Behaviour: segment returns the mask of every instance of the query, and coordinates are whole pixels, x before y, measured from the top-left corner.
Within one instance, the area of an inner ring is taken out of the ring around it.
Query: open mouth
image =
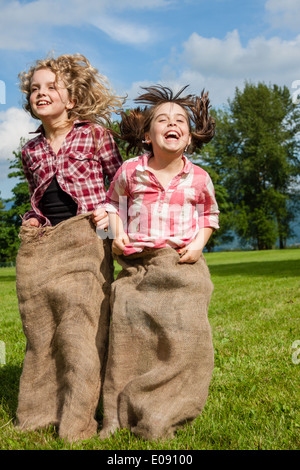
[[[174,131],[171,131],[165,134],[165,138],[168,140],[178,140],[180,137],[178,133]]]
[[[37,102],[37,106],[46,106],[52,103],[49,102],[44,100],[41,100]]]

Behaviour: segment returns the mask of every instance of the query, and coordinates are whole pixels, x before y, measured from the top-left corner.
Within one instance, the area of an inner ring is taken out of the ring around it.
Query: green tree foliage
[[[232,215],[233,207],[230,201],[228,191],[222,183],[221,178],[215,169],[214,164],[216,158],[215,153],[215,149],[210,142],[201,151],[201,153],[195,153],[189,157],[192,162],[200,166],[207,171],[213,181],[216,198],[220,212],[219,221],[220,228],[213,233],[206,246],[207,251],[213,251],[214,248],[223,244],[229,243],[233,241],[232,222]]]
[[[278,239],[281,249],[285,246],[287,238],[292,236],[291,223],[294,219],[299,201],[299,189],[297,189],[297,179],[299,175],[300,164],[298,156],[299,146],[297,139],[300,121],[299,109],[293,104],[288,88],[261,84],[255,85],[247,82],[243,91],[236,89],[235,96],[229,103],[229,109],[216,112],[216,135],[212,142],[214,148],[213,157],[210,162],[219,177],[220,184],[226,188],[230,201],[234,206],[232,222],[234,230],[244,242],[249,242],[255,249],[268,249],[273,247]]]
[[[9,225],[6,218],[7,212],[5,209],[5,202],[0,198],[0,263],[7,262],[15,260],[15,243],[16,235],[14,227]]]
[[[10,178],[14,177],[20,179],[12,191],[13,197],[7,200],[0,202],[0,261],[2,262],[15,261],[16,256],[19,246],[19,239],[18,235],[22,220],[21,216],[30,209],[30,199],[28,185],[24,173],[21,160],[21,147],[24,143],[21,139],[19,151],[13,153],[14,157],[11,161],[10,166],[11,171],[8,176]]]

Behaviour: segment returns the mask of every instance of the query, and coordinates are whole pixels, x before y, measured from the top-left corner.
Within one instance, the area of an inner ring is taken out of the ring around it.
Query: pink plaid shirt
[[[53,152],[44,135],[42,126],[35,132],[40,134],[26,143],[22,150],[22,161],[26,178],[28,182],[31,199],[31,210],[24,215],[23,220],[27,220],[32,217],[37,218],[42,225],[51,225],[50,221],[44,216],[38,207],[39,202],[54,176],[63,190],[71,196],[78,205],[77,214],[89,212],[102,205],[105,201],[106,193],[104,184],[106,176],[110,182],[122,163],[120,152],[109,131],[97,124],[93,124],[88,121],[75,121],[72,129],[66,137],[58,153]]]
[[[131,243],[126,246],[124,253],[126,255],[141,251],[146,247],[159,248],[170,246],[175,248],[187,245],[197,236],[200,228],[206,227],[219,228],[218,219],[219,211],[215,197],[213,184],[208,173],[198,166],[194,165],[184,156],[185,164],[183,170],[171,180],[166,189],[161,185],[148,166],[149,153],[144,155],[125,161],[116,174],[107,194],[106,211],[118,213],[123,223]]]

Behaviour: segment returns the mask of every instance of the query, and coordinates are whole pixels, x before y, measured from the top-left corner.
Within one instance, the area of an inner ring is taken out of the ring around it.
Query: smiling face
[[[164,151],[178,154],[182,154],[186,146],[190,144],[191,139],[188,116],[185,110],[178,104],[172,102],[168,102],[158,106],[155,110],[152,119],[149,131],[145,133],[145,139],[151,141],[154,155],[159,151]]]
[[[30,104],[32,111],[36,117],[40,119],[42,122],[51,119],[59,119],[68,120],[68,110],[74,108],[74,103],[69,98],[69,94],[62,80],[57,80],[56,75],[49,69],[43,68],[35,71],[31,81]]]

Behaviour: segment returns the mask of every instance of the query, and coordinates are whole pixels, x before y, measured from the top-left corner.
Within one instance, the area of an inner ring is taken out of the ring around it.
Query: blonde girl
[[[111,181],[122,162],[119,151],[110,132],[106,128],[111,116],[122,105],[123,100],[114,94],[106,78],[97,71],[83,55],[75,54],[40,60],[19,75],[21,92],[25,95],[24,109],[40,122],[34,137],[25,144],[22,150],[22,160],[31,198],[31,208],[23,217],[20,234],[21,244],[17,258],[17,290],[20,313],[27,344],[20,386],[17,414],[18,426],[22,429],[35,429],[52,425],[56,426],[60,437],[71,441],[90,437],[97,431],[96,410],[99,399],[105,361],[109,315],[109,301],[112,267],[110,244],[103,230],[108,226],[108,217],[103,207],[106,192],[105,183]]]

